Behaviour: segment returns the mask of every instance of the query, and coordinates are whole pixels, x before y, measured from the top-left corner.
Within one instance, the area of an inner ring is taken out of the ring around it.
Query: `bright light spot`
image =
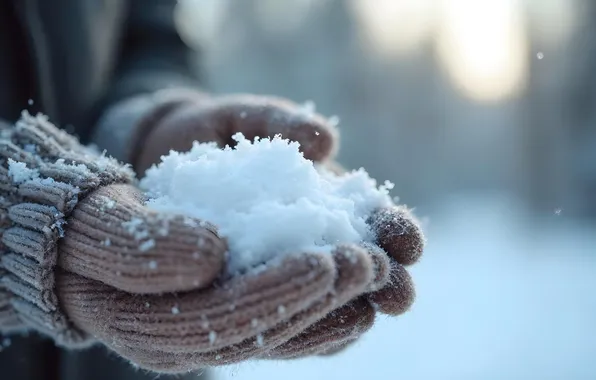
[[[454,84],[465,95],[476,100],[487,101],[496,101],[512,96],[522,89],[526,79],[528,62],[527,55],[527,41],[520,4],[515,0],[443,0],[443,11],[440,28],[437,35],[437,47],[440,60]]]
[[[431,37],[435,23],[436,11],[436,0],[350,0],[348,6],[354,16],[360,31],[365,42],[379,53],[387,56],[408,54],[416,50]]]
[[[229,0],[179,0],[174,12],[174,20],[179,34],[186,44],[194,48],[200,48],[208,44],[219,42],[217,36],[227,11]]]
[[[544,58],[544,54],[542,52],[538,52],[537,54],[537,58],[540,60]]]

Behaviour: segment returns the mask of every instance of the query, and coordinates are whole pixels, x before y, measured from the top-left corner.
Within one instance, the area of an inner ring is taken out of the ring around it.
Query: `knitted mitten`
[[[3,126],[0,141],[0,230],[2,237],[0,279],[0,331],[33,330],[46,334],[63,346],[73,347],[100,342],[141,367],[161,372],[177,372],[257,358],[289,358],[334,352],[348,345],[371,326],[376,312],[398,314],[407,309],[413,298],[413,286],[403,266],[416,261],[422,250],[422,236],[413,217],[403,207],[377,211],[368,221],[378,237],[376,244],[338,246],[332,254],[301,252],[272,261],[231,278],[218,277],[225,263],[227,247],[214,227],[205,222],[180,216],[155,213],[144,206],[145,197],[135,188],[132,172],[115,161],[91,152],[69,136],[59,131],[42,117],[25,114],[16,127]]]
[[[152,213],[142,206],[143,198],[134,185],[134,176],[130,169],[109,158],[81,146],[75,139],[51,125],[45,117],[25,114],[15,126],[1,125],[0,152],[0,331],[33,330],[52,336],[58,344],[70,347],[92,343],[94,332],[77,327],[66,314],[55,284],[62,272],[68,272],[101,282],[124,291],[140,293],[155,293],[195,289],[210,285],[223,266],[226,247],[211,227],[197,227],[194,221]],[[200,239],[202,247],[196,246]]]

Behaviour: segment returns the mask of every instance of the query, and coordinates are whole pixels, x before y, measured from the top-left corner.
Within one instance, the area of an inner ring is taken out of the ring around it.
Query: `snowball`
[[[161,212],[180,214],[210,222],[218,227],[218,233],[227,239],[230,253],[227,271],[233,273],[256,267],[278,255],[308,251],[329,252],[334,244],[371,241],[374,237],[366,222],[373,209],[393,204],[388,192],[393,185],[389,183],[380,186],[362,169],[338,176],[316,167],[300,153],[298,144],[281,138],[247,140],[239,133],[233,137],[237,144],[234,148],[219,149],[214,143],[194,144],[189,153],[170,152],[160,164],[149,169],[140,184],[149,196],[148,207]]]

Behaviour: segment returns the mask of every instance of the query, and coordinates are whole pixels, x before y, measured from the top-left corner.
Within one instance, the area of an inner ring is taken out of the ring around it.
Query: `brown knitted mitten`
[[[2,125],[0,141],[0,234],[0,328],[2,332],[32,329],[50,336],[60,345],[71,347],[93,343],[96,331],[72,323],[75,319],[65,313],[69,306],[55,286],[62,276],[77,275],[131,293],[160,293],[196,289],[210,285],[220,272],[225,260],[226,245],[215,233],[213,227],[185,218],[152,213],[142,205],[144,198],[134,186],[134,174],[126,167],[112,159],[96,154],[50,124],[45,117],[25,114],[15,126]],[[95,293],[95,288],[87,288],[86,292]]]
[[[217,278],[225,262],[227,246],[208,223],[180,216],[158,214],[145,208],[143,197],[133,185],[132,173],[114,161],[91,153],[42,118],[25,115],[15,128],[6,128],[0,141],[1,210],[2,242],[0,305],[0,330],[33,329],[51,336],[60,344],[71,347],[99,341],[139,366],[161,372],[178,372],[258,358],[289,358],[335,351],[349,344],[373,324],[375,310],[395,315],[405,310],[413,300],[413,289],[409,278],[402,266],[416,261],[422,249],[422,234],[406,209],[397,208],[380,211],[371,217],[370,224],[379,234],[378,245],[340,246],[331,254],[301,252],[272,261],[233,278]]]

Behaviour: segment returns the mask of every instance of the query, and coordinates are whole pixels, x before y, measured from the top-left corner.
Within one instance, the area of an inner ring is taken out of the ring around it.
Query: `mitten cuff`
[[[32,329],[52,337],[58,344],[70,347],[86,345],[90,342],[90,337],[72,325],[60,308],[54,285],[54,273],[57,261],[59,240],[64,234],[63,228],[66,220],[82,197],[101,186],[116,183],[126,183],[134,181],[132,172],[112,159],[94,154],[68,135],[58,130],[41,115],[34,117],[24,112],[22,119],[13,127],[0,129],[0,230],[1,237],[0,249],[0,331],[28,330]]]

